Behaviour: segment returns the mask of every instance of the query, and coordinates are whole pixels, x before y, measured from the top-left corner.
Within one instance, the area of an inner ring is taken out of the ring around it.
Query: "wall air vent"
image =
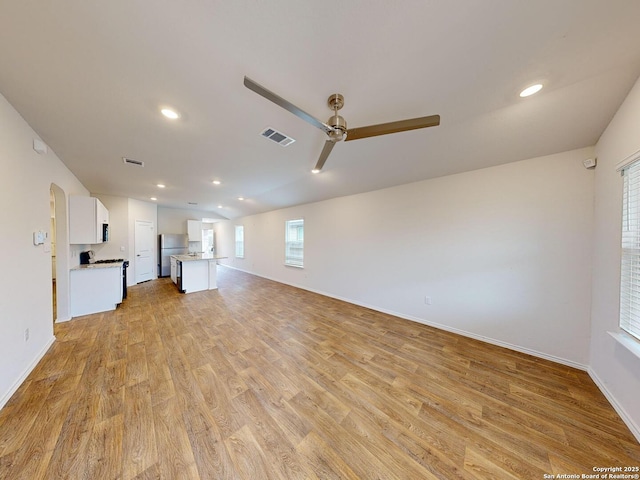
[[[140,167],[144,167],[144,162],[142,161],[135,160],[125,157],[123,157],[123,160],[125,164],[127,164]]]
[[[268,138],[273,141],[284,147],[286,147],[296,141],[292,138],[272,128],[268,127],[260,133],[262,136]]]

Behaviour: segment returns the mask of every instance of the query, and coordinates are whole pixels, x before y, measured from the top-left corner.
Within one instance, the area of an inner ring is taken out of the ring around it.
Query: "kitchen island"
[[[217,259],[228,258],[211,254],[199,253],[198,254],[180,255],[171,255],[171,277],[174,282],[182,293],[191,293],[199,291],[217,289]]]

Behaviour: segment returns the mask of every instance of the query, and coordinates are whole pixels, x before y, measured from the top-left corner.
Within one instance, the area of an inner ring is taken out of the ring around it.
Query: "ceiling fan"
[[[324,131],[329,137],[324,146],[316,165],[312,171],[316,173],[320,172],[335,144],[342,140],[347,141],[417,129],[440,125],[440,115],[434,115],[386,123],[355,128],[347,129],[347,122],[337,113],[344,105],[344,97],[340,94],[332,94],[328,99],[328,105],[334,111],[334,115],[330,117],[326,124],[317,119],[278,95],[274,93],[245,76],[244,83],[246,87],[297,116],[312,125]]]

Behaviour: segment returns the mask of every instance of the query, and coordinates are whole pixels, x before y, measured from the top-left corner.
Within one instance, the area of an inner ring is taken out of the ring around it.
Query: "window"
[[[640,158],[623,169],[622,173],[624,178],[623,197],[622,243],[620,314],[620,328],[640,340]]]
[[[203,225],[202,236],[202,249],[203,253],[214,253],[214,232],[213,228],[206,228],[205,229]]]
[[[244,258],[244,226],[235,226],[235,258]]]
[[[290,220],[285,222],[285,265],[299,267],[303,267],[304,261],[304,219],[298,219],[296,220]]]

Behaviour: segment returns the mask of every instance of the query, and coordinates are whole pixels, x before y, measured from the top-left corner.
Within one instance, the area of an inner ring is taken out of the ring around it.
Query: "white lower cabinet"
[[[174,284],[177,284],[177,261],[173,256],[171,257],[170,258],[170,275],[172,280]]]
[[[71,270],[70,275],[70,308],[72,317],[113,310],[122,302],[122,266],[108,268],[84,268]]]
[[[172,279],[177,285],[180,292],[187,293],[191,293],[199,291],[217,289],[217,259],[227,257],[214,257],[211,255],[179,255],[171,257],[171,271]],[[174,271],[176,278],[174,279]]]
[[[190,293],[209,289],[209,261],[185,261],[181,262],[182,288],[185,293]]]
[[[208,269],[209,273],[209,282],[208,289],[217,289],[217,265],[216,261],[209,261]]]

